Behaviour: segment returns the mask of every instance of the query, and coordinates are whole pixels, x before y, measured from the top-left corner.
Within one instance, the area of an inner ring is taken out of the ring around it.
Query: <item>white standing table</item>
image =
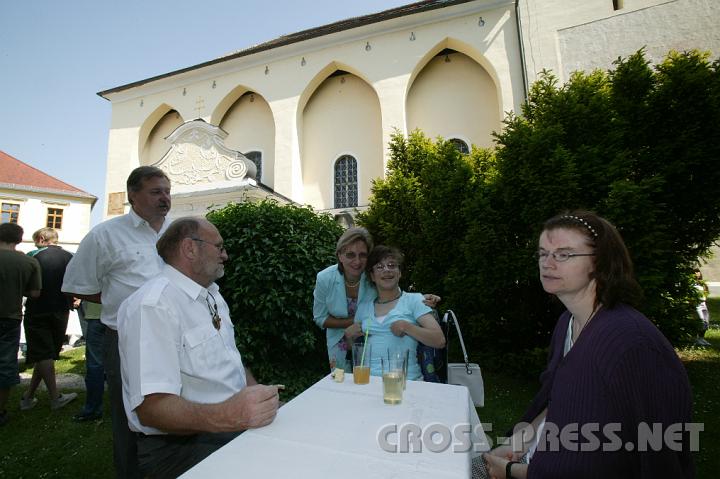
[[[484,434],[467,388],[451,385],[408,381],[401,405],[386,405],[382,399],[382,379],[373,376],[369,385],[355,385],[351,374],[346,374],[344,383],[337,383],[327,376],[279,409],[275,422],[263,428],[248,430],[187,472],[182,478],[247,477],[266,477],[320,478],[334,477],[372,479],[377,478],[409,479],[432,478],[470,478],[472,450],[456,452],[452,445],[443,451],[434,452],[423,444],[422,452],[386,452],[380,445],[379,433],[385,426],[396,424],[400,431],[405,424],[418,425],[423,431],[430,425],[435,424],[452,432],[459,424],[469,424],[478,434],[472,436],[476,450],[488,450]],[[386,439],[388,444],[398,444],[397,434],[390,434]],[[459,444],[462,440],[458,437],[452,441]]]

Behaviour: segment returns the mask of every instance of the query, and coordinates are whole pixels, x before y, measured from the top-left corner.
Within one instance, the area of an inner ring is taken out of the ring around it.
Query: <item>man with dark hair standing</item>
[[[72,258],[72,254],[57,245],[58,239],[57,231],[46,226],[32,234],[36,244],[40,248],[33,256],[41,266],[43,288],[39,298],[29,298],[26,303],[24,324],[27,346],[28,346],[26,360],[28,364],[34,363],[33,375],[28,388],[21,398],[20,410],[32,409],[38,402],[34,395],[41,381],[45,383],[50,399],[51,409],[59,409],[77,397],[76,393],[63,394],[58,392],[55,375],[55,362],[58,358],[64,342],[72,299],[62,293],[61,288],[67,265]]]
[[[203,218],[180,218],[173,223],[157,243],[158,252],[166,263],[160,275],[148,282],[122,304],[118,314],[119,336],[125,409],[131,429],[139,433],[138,454],[141,471],[149,477],[177,477],[234,438],[245,429],[261,427],[273,421],[279,404],[278,386],[259,385],[244,365],[235,343],[234,329],[229,314],[229,307],[223,298],[215,281],[224,275],[224,263],[228,258],[221,236],[215,226]]]
[[[163,263],[155,248],[156,242],[167,226],[166,216],[171,208],[170,180],[161,169],[150,166],[142,166],[133,170],[127,180],[127,192],[131,210],[126,214],[106,221],[94,227],[82,241],[65,274],[62,291],[84,300],[102,304],[101,322],[107,326],[105,341],[105,367],[110,396],[113,437],[114,460],[117,476],[121,478],[140,477],[137,465],[136,436],[128,429],[127,420],[123,406],[117,326],[117,314],[120,304],[144,283],[159,274]]]
[[[0,426],[8,422],[8,415],[5,407],[8,399],[10,388],[20,382],[17,357],[20,337],[20,328],[22,317],[22,296],[39,297],[41,290],[41,273],[39,263],[34,259],[16,250],[17,244],[22,243],[23,229],[15,223],[2,223],[0,227],[0,291]]]

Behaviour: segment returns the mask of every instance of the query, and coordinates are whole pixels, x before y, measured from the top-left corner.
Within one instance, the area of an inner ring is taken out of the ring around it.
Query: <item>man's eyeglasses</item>
[[[374,271],[379,273],[383,271],[384,270],[391,271],[389,272],[397,271],[399,267],[397,263],[389,263],[385,264],[379,263],[375,265],[374,264],[373,269]]]
[[[215,243],[210,242],[199,238],[191,237],[190,238],[191,240],[209,244],[217,248],[220,253],[225,253],[226,251],[223,242]]]
[[[363,253],[357,254],[355,252],[349,251],[348,252],[342,253],[342,255],[346,260],[351,261],[356,260],[354,259],[359,258],[361,260],[366,260],[368,256],[368,254],[367,253]]]
[[[537,258],[540,262],[544,262],[548,257],[548,256],[552,256],[556,262],[565,262],[574,257],[583,256],[594,256],[596,253],[574,253],[563,251],[558,251],[550,252],[541,250],[536,253]]]

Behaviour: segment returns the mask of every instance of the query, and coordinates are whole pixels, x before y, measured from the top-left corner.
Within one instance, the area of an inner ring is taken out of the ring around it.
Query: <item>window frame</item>
[[[64,208],[52,207],[47,208],[46,222],[46,226],[61,231],[64,217]]]
[[[333,209],[350,208],[356,208],[359,204],[359,163],[355,155],[349,153],[345,153],[338,156],[333,163],[332,177]],[[345,174],[347,184],[341,185],[341,189],[344,185],[345,190],[338,192],[338,168],[343,160],[348,160],[350,172]],[[348,175],[353,173],[352,169],[354,169],[354,178],[347,178]],[[354,192],[349,189],[354,187]],[[343,195],[342,199],[337,195]]]
[[[8,202],[2,201],[0,207],[0,222],[3,223],[9,222],[10,223],[19,224],[20,203]],[[8,221],[4,221],[3,217],[7,214],[8,216]],[[14,210],[11,208],[6,209],[6,206],[15,207]],[[14,215],[14,221],[12,220]]]
[[[447,141],[451,142],[460,153],[465,155],[470,154],[471,150],[471,148],[468,142],[463,139],[459,137],[452,137],[447,140]],[[463,143],[462,144],[463,148],[459,147],[459,143]],[[464,148],[467,151],[463,151],[463,149]]]

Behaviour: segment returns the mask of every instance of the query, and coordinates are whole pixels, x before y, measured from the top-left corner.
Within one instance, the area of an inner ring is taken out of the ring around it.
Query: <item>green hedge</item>
[[[209,213],[207,217],[220,231],[229,255],[224,278],[219,281],[222,293],[229,305],[236,332],[236,340],[244,362],[253,372],[260,383],[286,384],[286,394],[291,397],[300,392],[328,372],[324,334],[312,321],[313,289],[317,272],[335,262],[334,249],[341,229],[329,215],[318,215],[309,208],[280,204],[267,200],[257,203],[231,204],[222,209]]]
[[[554,302],[542,291],[534,255],[542,222],[564,209],[592,209],[618,226],[629,248],[646,298],[639,308],[655,322],[670,340],[677,343],[694,336],[697,328],[691,272],[699,256],[704,256],[720,234],[720,67],[700,52],[672,53],[660,64],[651,68],[641,52],[617,62],[612,72],[575,73],[564,86],[546,71],[532,87],[521,114],[509,116],[493,150],[473,149],[470,155],[461,155],[442,139],[431,141],[416,131],[406,137],[394,134],[387,178],[374,182],[370,209],[360,217],[379,243],[390,243],[406,251],[408,260],[404,286],[443,294],[442,308],[453,308],[464,322],[473,354],[506,357],[507,351],[532,351],[545,346],[562,306]]]

